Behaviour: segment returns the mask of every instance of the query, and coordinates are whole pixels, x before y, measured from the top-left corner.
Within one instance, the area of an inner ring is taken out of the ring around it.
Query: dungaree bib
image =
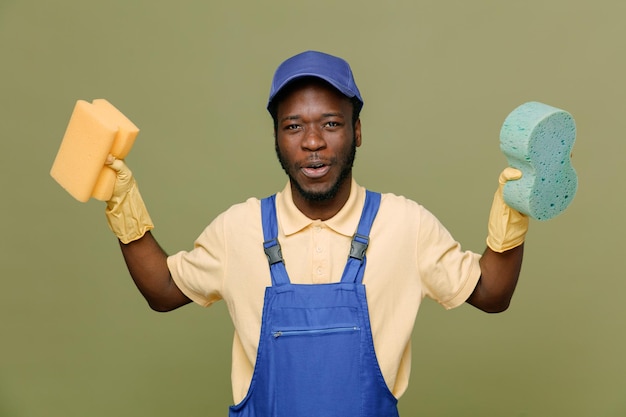
[[[254,372],[247,396],[238,404],[230,407],[229,417],[398,417],[397,400],[389,390],[384,380],[375,355],[365,291],[362,281],[366,261],[365,257],[370,229],[379,207],[380,194],[367,191],[365,204],[359,225],[352,242],[349,258],[341,280],[337,283],[308,285],[290,283],[277,239],[278,234],[274,196],[262,199],[262,213],[264,236],[264,246],[270,265],[272,286],[266,288],[259,344]]]

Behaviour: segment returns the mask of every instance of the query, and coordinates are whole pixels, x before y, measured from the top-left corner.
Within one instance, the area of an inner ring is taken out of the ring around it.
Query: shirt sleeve
[[[433,299],[448,309],[454,308],[464,303],[472,293],[480,277],[479,254],[469,251],[462,250],[461,245],[454,239],[446,228],[428,211],[423,208],[418,236],[418,268],[423,282],[425,295]]]
[[[195,242],[192,251],[182,251],[168,257],[167,261],[170,272],[175,283],[185,295],[197,304],[207,307],[222,298],[221,291],[225,270],[226,259],[224,229],[224,213],[208,225]]]

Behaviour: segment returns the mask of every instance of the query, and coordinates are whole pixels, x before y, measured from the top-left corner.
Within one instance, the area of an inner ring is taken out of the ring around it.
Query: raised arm
[[[146,232],[141,238],[126,244],[120,242],[121,249],[130,274],[139,290],[153,310],[161,312],[171,311],[192,301],[183,294],[173,281],[166,262],[167,255],[158,244],[151,232]]]
[[[506,168],[499,177],[499,186],[494,196],[489,218],[489,224],[487,242],[487,247],[480,261],[481,277],[473,292],[466,302],[484,311],[492,313],[501,312],[508,308],[518,280],[522,263],[525,237],[528,227],[528,217],[505,204],[503,196],[503,187],[507,181],[520,179],[522,175],[521,171],[511,168]]]
[[[117,172],[117,178],[112,198],[107,202],[106,215],[109,225],[120,241],[120,247],[130,274],[139,290],[153,310],[163,312],[172,310],[189,303],[191,300],[183,294],[173,281],[166,261],[168,256],[159,245],[150,231],[153,225],[140,194],[135,180],[130,170],[123,161],[110,157],[107,161],[108,165]]]
[[[500,254],[487,247],[480,261],[481,276],[473,292],[467,301],[470,304],[488,313],[496,313],[505,311],[509,306],[511,300],[519,277],[522,263],[524,245],[523,244]]]

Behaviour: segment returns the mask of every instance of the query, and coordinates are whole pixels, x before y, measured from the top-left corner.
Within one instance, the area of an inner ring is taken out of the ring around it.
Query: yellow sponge
[[[109,153],[117,158],[122,159],[126,157],[133,145],[139,130],[133,123],[116,108],[105,99],[96,99],[92,103],[82,100],[77,101],[50,173],[52,177],[78,201],[85,202],[91,197],[105,202],[111,198],[116,175],[112,169],[103,165]]]

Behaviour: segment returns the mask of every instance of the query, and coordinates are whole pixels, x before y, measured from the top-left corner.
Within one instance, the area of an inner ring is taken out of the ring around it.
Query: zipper
[[[361,330],[358,326],[350,326],[348,327],[340,327],[317,329],[289,330],[279,330],[272,332],[273,338],[278,338],[284,336],[312,335],[321,334],[326,334],[346,332],[352,332]]]

